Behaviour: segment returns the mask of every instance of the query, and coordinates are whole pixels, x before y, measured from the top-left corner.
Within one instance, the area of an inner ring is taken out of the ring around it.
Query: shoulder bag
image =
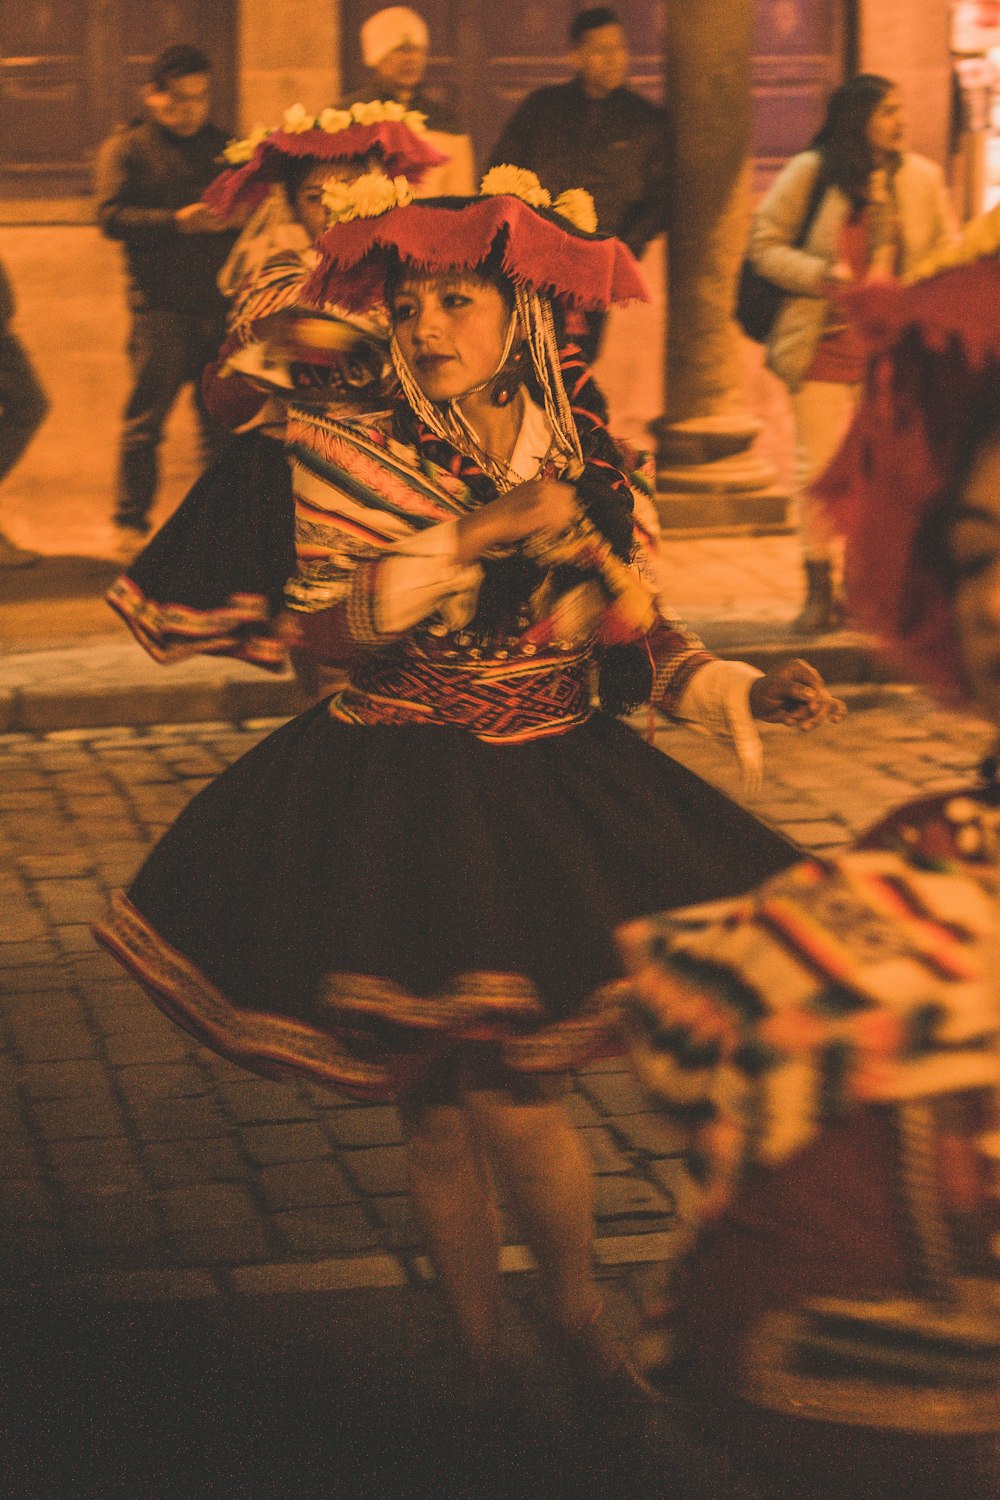
[[[788,291],[757,272],[749,256],[745,256],[740,269],[734,317],[744,333],[755,342],[766,344]],[[815,216],[829,186],[821,167],[812,186],[804,218],[792,248],[801,248],[807,238]]]

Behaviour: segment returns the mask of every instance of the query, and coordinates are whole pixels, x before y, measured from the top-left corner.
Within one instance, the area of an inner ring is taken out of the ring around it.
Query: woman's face
[[[894,154],[902,151],[905,139],[906,123],[902,98],[898,90],[892,89],[884,96],[869,118],[865,134],[868,143],[876,154]]]
[[[955,580],[955,619],[967,684],[984,714],[1000,727],[1000,438],[995,438],[981,448],[963,490],[948,535],[947,548]]]
[[[492,378],[502,361],[511,314],[502,295],[492,283],[470,274],[404,278],[393,295],[391,312],[396,336],[402,355],[422,391],[433,401],[440,402],[461,397]]]
[[[308,234],[311,241],[315,241],[327,228],[326,212],[322,202],[324,184],[330,180],[349,182],[356,180],[365,170],[364,164],[351,161],[317,163],[300,182],[293,196],[293,207],[296,216]]]

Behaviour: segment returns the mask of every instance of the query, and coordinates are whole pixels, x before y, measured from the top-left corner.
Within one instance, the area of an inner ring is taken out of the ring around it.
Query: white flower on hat
[[[568,189],[558,196],[552,206],[555,212],[566,219],[578,229],[593,234],[598,228],[598,221],[593,196],[585,189]]]
[[[287,108],[283,115],[282,128],[286,133],[304,133],[315,128],[315,117],[307,113],[302,103],[297,103]]]
[[[355,122],[362,125],[374,125],[384,122],[383,107],[381,101],[357,101],[351,107],[351,113]]]
[[[317,127],[327,133],[337,133],[350,127],[354,122],[350,111],[331,107],[323,109],[317,118],[316,123]]]
[[[252,158],[258,146],[270,133],[269,128],[259,122],[252,129],[246,138],[230,140],[222,152],[223,157],[230,166],[236,167],[244,164]]]
[[[350,183],[331,178],[324,185],[322,199],[330,224],[348,222],[355,219],[376,217],[396,207],[405,205],[412,201],[414,196],[412,187],[404,175],[391,179],[381,172],[365,173]]]
[[[483,178],[480,187],[480,193],[485,196],[511,195],[519,198],[534,208],[551,207],[551,195],[541,184],[536,174],[527,169],[505,164],[490,169]]]
[[[402,118],[402,123],[408,127],[413,133],[420,135],[425,134],[427,130],[426,119],[426,115],[422,112],[414,110],[406,110]]]

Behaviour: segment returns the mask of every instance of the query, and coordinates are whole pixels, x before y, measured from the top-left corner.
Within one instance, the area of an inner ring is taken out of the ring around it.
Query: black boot
[[[831,561],[825,559],[811,560],[806,559],[805,566],[807,590],[804,605],[792,628],[796,635],[811,636],[826,633],[840,627],[844,620],[844,606],[835,586]]]

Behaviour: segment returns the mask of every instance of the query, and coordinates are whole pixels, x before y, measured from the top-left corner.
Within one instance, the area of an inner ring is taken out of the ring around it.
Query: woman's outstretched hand
[[[825,723],[838,723],[847,713],[846,705],[830,693],[819,673],[803,659],[791,659],[755,681],[750,688],[750,706],[754,716],[767,722],[778,723],[809,731]]]
[[[538,532],[560,533],[570,524],[577,510],[576,492],[572,486],[554,479],[535,479],[518,485],[505,494],[463,517],[458,523],[459,546],[458,561],[463,564],[473,562],[492,547],[513,545]]]

